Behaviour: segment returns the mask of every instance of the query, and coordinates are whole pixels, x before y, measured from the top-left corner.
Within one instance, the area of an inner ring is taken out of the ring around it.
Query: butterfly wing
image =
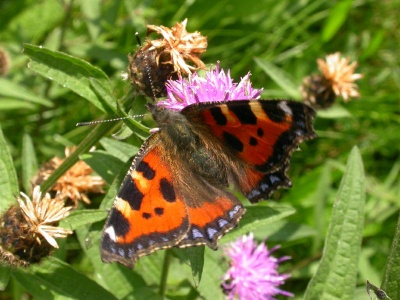
[[[148,255],[157,250],[175,246],[184,247],[196,245],[207,245],[213,249],[217,249],[217,241],[223,234],[236,226],[245,211],[238,199],[231,194],[215,188],[188,170],[183,162],[172,156],[159,139],[157,132],[142,146],[121,186],[104,228],[101,247],[101,254],[103,262],[110,262],[117,261],[129,267],[133,267],[136,261],[142,256]]]
[[[198,124],[203,123],[207,125],[212,135],[217,139],[224,151],[231,154],[232,161],[242,166],[243,174],[235,174],[235,170],[230,170],[238,186],[251,202],[256,202],[263,198],[268,198],[278,187],[290,187],[291,183],[286,174],[289,165],[291,154],[303,140],[311,139],[316,136],[311,123],[316,112],[311,107],[298,102],[286,100],[272,100],[268,101],[258,100],[241,100],[235,101],[204,103],[187,107],[181,112],[191,121]]]
[[[129,267],[133,267],[134,263],[142,256],[147,255],[159,249],[168,248],[176,245],[187,235],[189,228],[189,220],[183,197],[176,188],[169,166],[163,159],[164,149],[158,139],[157,132],[142,146],[122,184],[104,228],[101,247],[101,255],[104,262],[117,261]]]
[[[186,189],[181,189],[186,195],[185,199],[190,222],[190,228],[187,234],[180,242],[178,246],[183,247],[198,245],[206,245],[216,251],[218,239],[222,237],[225,233],[236,227],[239,221],[245,212],[245,209],[237,198],[233,194],[214,187],[209,183],[198,178],[190,181],[192,185],[197,186],[197,190],[202,189],[205,193],[188,194]]]

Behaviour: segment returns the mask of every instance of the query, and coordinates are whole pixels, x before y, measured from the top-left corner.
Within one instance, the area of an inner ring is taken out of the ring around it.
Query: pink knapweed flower
[[[222,68],[221,70],[218,63],[214,70],[206,71],[205,78],[201,77],[196,73],[191,74],[188,79],[182,78],[178,80],[168,80],[166,84],[168,99],[160,101],[157,104],[167,108],[178,111],[191,104],[198,103],[215,101],[238,100],[243,100],[258,99],[263,89],[254,89],[251,84],[250,79],[251,74],[249,73],[241,79],[239,83],[235,83],[230,76],[230,71],[225,72]]]
[[[272,296],[281,295],[292,297],[293,294],[278,288],[280,285],[284,284],[285,280],[291,276],[288,274],[279,274],[278,269],[280,263],[290,258],[288,257],[277,258],[271,255],[280,246],[277,246],[269,250],[263,242],[259,246],[254,239],[252,232],[248,235],[240,238],[226,247],[224,252],[231,260],[229,269],[223,278],[222,288],[227,295],[228,299],[251,300],[269,300],[276,299]]]

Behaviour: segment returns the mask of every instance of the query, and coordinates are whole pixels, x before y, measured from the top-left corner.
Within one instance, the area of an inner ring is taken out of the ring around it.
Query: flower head
[[[180,110],[190,104],[214,101],[239,100],[254,99],[258,99],[263,89],[254,89],[251,84],[250,79],[251,74],[249,73],[241,79],[240,83],[235,83],[230,76],[230,71],[225,72],[224,70],[219,68],[219,64],[217,64],[216,69],[206,72],[205,78],[200,77],[197,73],[192,74],[188,79],[181,78],[178,80],[169,80],[166,85],[167,87],[168,100],[163,100],[158,102],[158,105],[164,106],[170,109],[176,110]]]
[[[185,19],[182,23],[177,23],[171,28],[163,26],[148,25],[148,33],[154,32],[163,36],[163,38],[151,41],[149,41],[150,47],[157,49],[157,61],[160,63],[173,65],[175,71],[179,74],[183,74],[187,75],[192,73],[191,72],[200,68],[204,69],[205,67],[204,63],[200,60],[199,56],[206,51],[207,45],[207,38],[201,35],[201,33],[197,31],[193,33],[190,33],[186,31],[187,19]],[[188,62],[192,62],[194,66],[187,63]]]
[[[275,247],[270,250],[262,243],[258,246],[252,234],[247,235],[230,244],[225,250],[226,255],[230,257],[231,261],[231,265],[227,272],[223,278],[224,282],[222,286],[229,299],[235,299],[236,297],[241,300],[245,300],[249,299],[255,300],[260,299],[271,300],[275,296],[279,294],[287,296],[292,296],[294,295],[278,288],[291,275],[285,274],[279,274],[277,270],[280,262],[290,259],[288,257],[276,258],[271,255],[278,247]]]
[[[93,171],[84,161],[78,161],[75,165],[68,170],[64,175],[60,177],[52,188],[52,190],[58,193],[58,197],[64,199],[69,198],[77,206],[79,199],[89,204],[90,201],[86,193],[104,193],[102,188],[105,184],[105,183],[100,176],[92,176]],[[55,157],[43,165],[39,171],[38,176],[34,179],[35,184],[40,184],[43,182],[63,163],[64,159]],[[73,151],[74,148],[65,148],[65,154],[67,158]]]
[[[0,250],[0,254],[2,262],[10,265],[19,266],[26,266],[32,263],[38,262],[43,258],[50,254],[52,248],[59,248],[55,238],[64,238],[73,231],[58,227],[58,222],[69,215],[72,206],[65,206],[65,202],[57,196],[53,198],[47,193],[42,197],[40,186],[36,186],[33,190],[32,199],[22,192],[20,193],[22,197],[17,198],[19,206],[11,206],[0,218],[0,231],[1,237]]]
[[[158,97],[166,95],[165,84],[168,79],[175,79],[186,76],[199,69],[205,69],[205,65],[200,58],[201,54],[206,51],[207,45],[207,38],[203,36],[198,32],[190,33],[186,31],[187,19],[182,22],[177,23],[171,28],[163,26],[147,25],[148,30],[148,34],[156,33],[162,36],[162,38],[153,40],[147,38],[143,46],[134,55],[129,57],[130,64],[128,70],[129,77],[134,85],[138,88],[139,92],[150,97]]]
[[[362,74],[354,73],[358,63],[355,61],[351,63],[348,58],[343,58],[339,52],[330,55],[327,55],[325,60],[319,58],[317,61],[319,69],[322,74],[315,74],[305,78],[301,89],[305,102],[317,108],[326,108],[330,106],[334,103],[336,97],[342,97],[346,103],[349,99],[359,97],[358,87],[355,81],[363,77]]]

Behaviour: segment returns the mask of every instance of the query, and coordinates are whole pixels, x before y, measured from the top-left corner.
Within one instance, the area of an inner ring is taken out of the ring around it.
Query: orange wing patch
[[[282,100],[256,101],[240,100],[221,103],[212,103],[203,105],[200,114],[204,122],[209,125],[210,131],[242,161],[245,168],[245,176],[241,176],[239,182],[240,189],[252,203],[264,198],[268,198],[278,188],[292,186],[286,174],[291,154],[303,140],[310,139],[316,136],[312,127],[312,119],[316,113],[313,109],[299,102]]]
[[[266,110],[262,101],[248,101],[248,105],[235,106],[235,100],[227,104],[221,104],[203,112],[203,116],[206,124],[210,125],[212,133],[234,149],[238,156],[249,164],[256,166],[261,166],[267,162],[274,153],[274,149],[280,136],[291,128],[292,124],[292,117],[288,114],[282,114],[285,112],[280,110],[281,114],[279,119],[268,114]]]
[[[200,207],[188,207],[188,212],[190,223],[190,228],[185,238],[179,243],[179,247],[184,247],[196,245],[206,245],[213,249],[217,249],[217,242],[219,238],[227,232],[235,227],[245,212],[245,210],[240,201],[230,194],[226,193],[226,195],[216,196],[216,198],[211,201],[204,201]]]
[[[117,261],[131,267],[139,257],[150,254],[156,250],[177,245],[185,236],[189,228],[188,218],[184,201],[174,186],[170,170],[162,158],[162,147],[155,147],[135,163],[136,167],[125,178],[105,226],[102,244],[102,259],[106,262]]]
[[[215,104],[211,107],[201,112],[204,122],[210,126],[211,132],[234,151],[238,157],[261,172],[273,172],[276,168],[284,165],[289,157],[291,151],[304,139],[309,139],[316,136],[312,129],[310,120],[315,114],[312,109],[293,101],[248,101],[244,100],[242,101],[232,101],[227,103]]]

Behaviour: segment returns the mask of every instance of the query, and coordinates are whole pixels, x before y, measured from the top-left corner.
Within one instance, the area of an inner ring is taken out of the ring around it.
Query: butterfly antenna
[[[139,115],[129,116],[116,118],[104,120],[93,121],[85,122],[80,122],[75,125],[77,126],[81,126],[94,125],[104,123],[113,122],[127,119],[134,118],[142,117],[148,114],[141,114]]]
[[[148,55],[143,51],[141,46],[142,46],[141,40],[138,32],[135,33],[136,39],[140,47],[139,50],[143,56],[144,57],[145,69],[146,74],[148,77],[148,78],[153,95],[153,102],[156,102],[156,94],[155,90],[154,83],[151,76],[151,72]]]

